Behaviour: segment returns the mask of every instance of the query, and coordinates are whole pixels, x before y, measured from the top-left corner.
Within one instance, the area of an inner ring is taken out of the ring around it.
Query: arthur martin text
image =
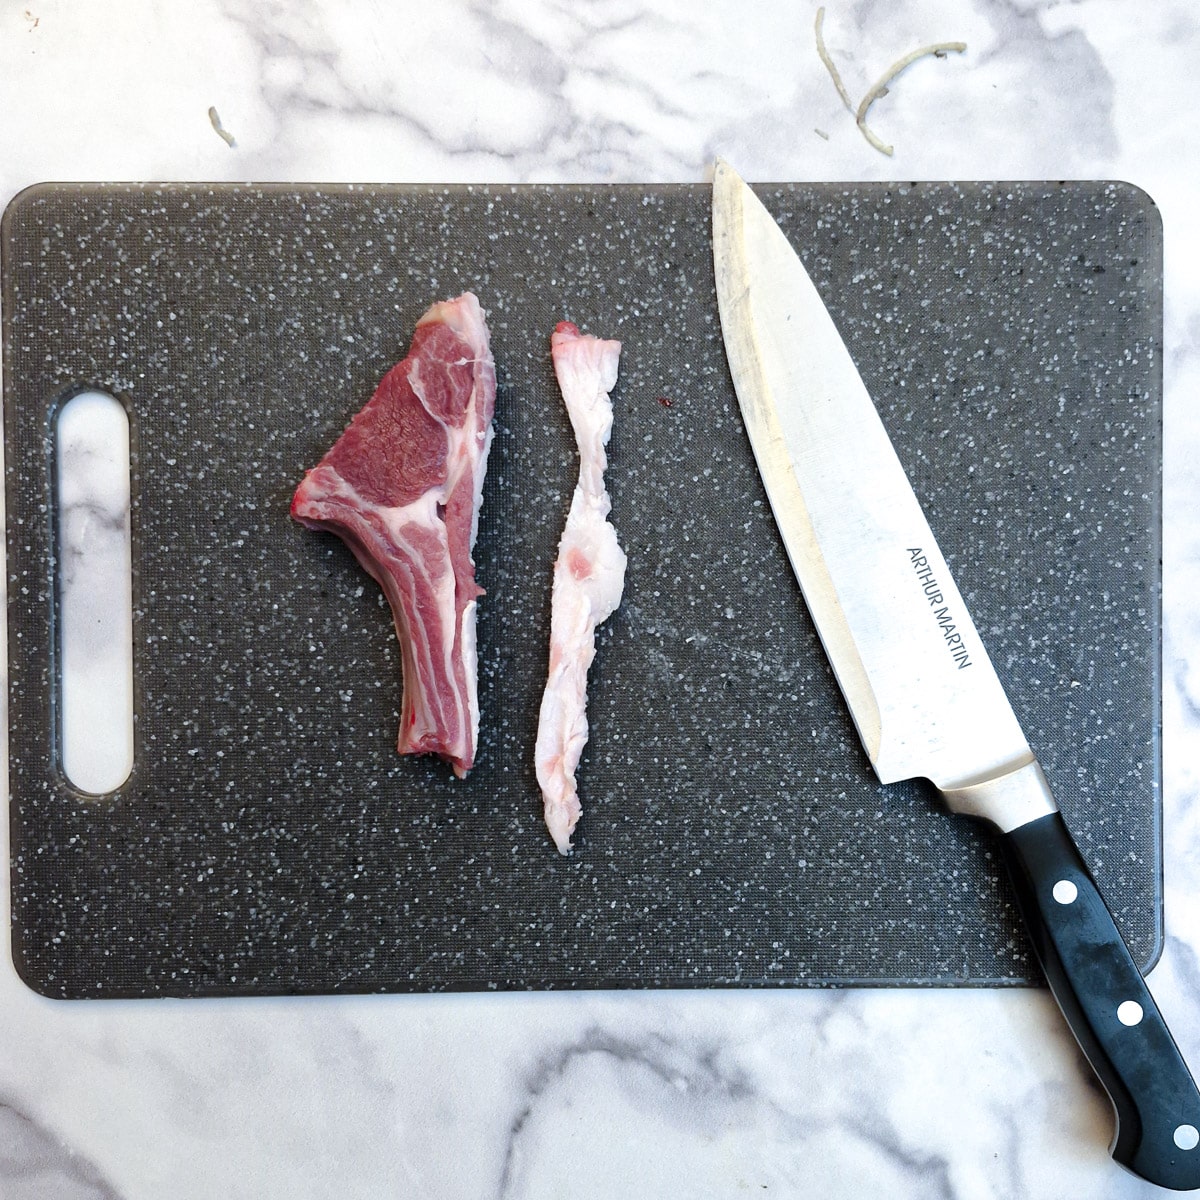
[[[911,564],[915,571],[947,645],[960,670],[972,665],[964,642],[945,603],[941,589],[921,548],[908,548]]]

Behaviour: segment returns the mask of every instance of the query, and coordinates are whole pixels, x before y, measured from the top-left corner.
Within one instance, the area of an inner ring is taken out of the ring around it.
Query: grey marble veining
[[[55,1197],[64,1200],[117,1200],[118,1194],[106,1183],[92,1164],[81,1157],[15,1105],[0,1100],[0,1177],[10,1195]]]
[[[1149,980],[1188,1059],[1200,1064],[1200,759],[1200,527],[1194,519],[1200,464],[1200,235],[1192,218],[1197,140],[1189,99],[1200,50],[1200,18],[1185,0],[1139,5],[1045,2],[826,6],[825,40],[856,99],[898,54],[929,41],[963,39],[967,54],[915,65],[871,111],[871,124],[897,151],[886,160],[863,141],[812,50],[812,10],[657,3],[246,4],[177,6],[137,0],[117,6],[10,5],[0,13],[0,195],[42,179],[223,179],[703,181],[713,153],[725,154],[750,179],[1118,178],[1146,188],[1163,213],[1166,247],[1163,698],[1166,950]],[[779,1195],[1126,1198],[1158,1194],[1115,1169],[1105,1154],[1111,1119],[1045,992],[869,992],[387,998],[63,1005],[33,996],[7,969],[0,978],[0,1192],[9,1200],[73,1197],[550,1197]],[[210,105],[238,143],[231,149],[210,125]]]

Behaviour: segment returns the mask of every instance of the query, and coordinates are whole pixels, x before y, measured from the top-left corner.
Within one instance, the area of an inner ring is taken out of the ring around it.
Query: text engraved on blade
[[[924,594],[942,633],[944,640],[960,670],[973,665],[962,637],[948,607],[944,602],[945,598],[922,549],[909,547],[908,551],[911,564],[922,587]]]

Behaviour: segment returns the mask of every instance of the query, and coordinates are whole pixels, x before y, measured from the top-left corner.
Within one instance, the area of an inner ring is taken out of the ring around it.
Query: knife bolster
[[[1006,833],[1059,810],[1043,772],[1035,758],[1004,774],[953,788],[940,789],[947,806],[953,811],[989,821],[1002,832]]]

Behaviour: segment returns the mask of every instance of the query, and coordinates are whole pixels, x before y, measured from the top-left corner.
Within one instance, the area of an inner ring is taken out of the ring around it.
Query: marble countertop
[[[1194,519],[1200,446],[1200,247],[1192,207],[1199,148],[1189,86],[1200,58],[1200,19],[1186,0],[1125,6],[1104,0],[829,5],[824,38],[853,98],[861,97],[889,63],[924,43],[963,40],[966,52],[917,63],[870,112],[871,125],[896,151],[886,157],[862,138],[814,50],[814,6],[698,4],[674,0],[447,0],[443,3],[200,1],[187,7],[149,0],[85,7],[54,0],[17,0],[0,10],[0,203],[39,180],[704,181],[719,153],[751,180],[1117,179],[1135,182],[1158,201],[1165,227],[1164,697],[1165,950],[1149,981],[1186,1058],[1200,1068],[1200,773],[1194,754],[1200,722],[1200,527]],[[7,1200],[359,1197],[865,1196],[986,1198],[1140,1197],[1158,1193],[1109,1160],[1110,1110],[1043,989],[539,994],[60,1004],[27,991],[7,961],[0,971],[0,1194]]]

